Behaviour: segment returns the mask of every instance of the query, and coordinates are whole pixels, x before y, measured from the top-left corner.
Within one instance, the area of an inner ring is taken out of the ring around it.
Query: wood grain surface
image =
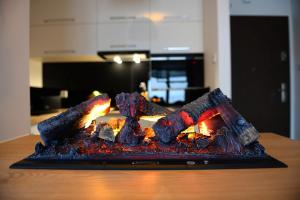
[[[208,200],[213,199],[245,199],[258,200],[269,199],[300,200],[300,141],[293,141],[278,135],[267,133],[261,135],[260,141],[266,148],[268,153],[274,157],[286,163],[290,167],[275,169],[256,169],[212,170],[170,171],[156,171],[152,170],[144,171],[83,171],[61,170],[31,170],[9,169],[9,166],[13,163],[24,158],[33,152],[35,143],[39,140],[39,136],[28,136],[0,144],[0,200],[13,199],[61,199],[65,200],[72,199],[121,199],[125,200],[130,199],[204,199]]]

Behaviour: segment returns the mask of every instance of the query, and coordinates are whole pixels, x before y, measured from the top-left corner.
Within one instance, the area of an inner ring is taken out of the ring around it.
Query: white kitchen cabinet
[[[96,25],[88,24],[84,25],[55,25],[43,26],[31,27],[30,32],[30,51],[31,57],[42,57],[53,56],[76,55],[96,55],[96,48],[97,30]]]
[[[98,0],[97,4],[98,16],[98,22],[120,22],[141,21],[147,21],[148,19],[150,6],[149,5],[149,0]]]
[[[97,23],[97,0],[31,0],[30,5],[31,5],[30,10],[30,20],[31,26],[37,25],[54,24],[69,24],[92,23]]]
[[[189,21],[202,20],[203,18],[203,11],[202,0],[151,0],[150,3],[150,10],[153,21]]]
[[[98,30],[97,32],[98,36],[97,43],[98,51],[104,51],[125,50],[149,50],[150,48],[149,40],[150,36],[150,27],[149,23],[139,22],[133,22],[131,23],[116,23],[98,24]]]
[[[151,23],[151,53],[198,53],[203,52],[203,26],[202,22],[180,22],[158,23]]]

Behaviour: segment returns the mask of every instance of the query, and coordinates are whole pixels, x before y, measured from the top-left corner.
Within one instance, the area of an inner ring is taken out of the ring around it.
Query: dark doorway
[[[289,57],[288,17],[275,17],[231,16],[231,23],[232,79],[232,97],[234,106],[261,132],[274,132],[289,137],[290,133],[290,96]]]

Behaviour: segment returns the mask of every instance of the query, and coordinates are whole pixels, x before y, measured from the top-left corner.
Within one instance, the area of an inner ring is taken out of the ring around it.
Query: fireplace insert
[[[137,93],[120,93],[115,98],[115,102],[122,117],[107,117],[110,111],[111,100],[107,94],[100,95],[69,109],[65,112],[39,123],[38,128],[42,141],[36,144],[34,153],[23,160],[12,165],[11,168],[58,169],[215,169],[230,168],[287,167],[285,164],[273,158],[266,153],[264,147],[258,142],[259,134],[252,124],[248,122],[232,107],[231,100],[222,93],[220,89],[216,89],[172,112],[165,108],[148,101],[145,97]]]

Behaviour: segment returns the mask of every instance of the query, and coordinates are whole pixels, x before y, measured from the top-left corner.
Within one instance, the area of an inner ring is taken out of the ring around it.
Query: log
[[[195,141],[196,145],[198,149],[203,149],[207,147],[210,143],[211,141],[207,138],[197,138]]]
[[[242,145],[232,133],[232,131],[225,127],[223,127],[217,131],[217,133],[214,138],[213,145],[221,150],[222,153],[238,154],[241,153],[242,149]]]
[[[131,117],[127,117],[124,125],[117,136],[117,140],[119,143],[126,144],[132,146],[134,146],[140,143],[144,137],[145,135],[136,119]]]
[[[222,104],[217,107],[216,108],[219,113],[221,113],[221,115],[228,128],[229,126],[238,138],[240,142],[241,143],[245,146],[257,140],[259,136],[259,133],[252,124],[247,122],[233,107],[231,104]]]
[[[158,105],[150,102],[145,99],[145,97],[136,92],[132,93],[121,93],[117,95],[115,99],[116,101],[117,107],[119,108],[121,115],[128,117],[136,118],[139,119],[139,117],[145,115],[149,116],[156,115],[166,115],[172,112],[169,111],[169,110]]]
[[[162,142],[167,144],[176,139],[177,135],[182,131],[189,127],[189,125],[185,123],[179,112],[176,112],[172,113],[163,118],[159,119],[153,126],[153,128],[155,132],[155,138],[157,138]]]
[[[42,139],[45,145],[50,145],[52,141],[57,141],[61,140],[65,138],[71,137],[81,128],[80,123],[82,119],[85,115],[89,114],[92,109],[95,105],[100,105],[108,102],[111,100],[107,94],[102,94],[104,95],[97,96],[78,105],[70,108],[66,111],[58,115],[41,122],[38,125],[38,129],[40,133]]]
[[[155,131],[157,139],[164,143],[169,143],[176,139],[177,135],[182,131],[189,127],[189,126],[197,124],[201,118],[202,114],[209,110],[216,110],[220,114],[224,121],[227,126],[232,130],[232,134],[239,138],[239,142],[244,146],[256,141],[258,137],[258,133],[251,123],[249,123],[232,107],[230,99],[223,94],[219,88],[207,93],[201,97],[190,103],[185,105],[177,111],[168,115],[165,117],[160,119],[152,126]]]

